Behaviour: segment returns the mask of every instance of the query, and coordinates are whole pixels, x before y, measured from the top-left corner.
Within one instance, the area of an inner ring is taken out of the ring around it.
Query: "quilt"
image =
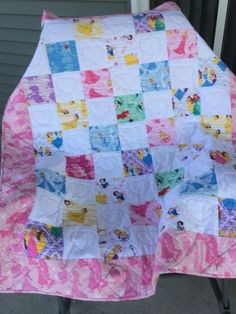
[[[85,300],[127,300],[144,298],[154,294],[160,273],[180,273],[219,278],[236,278],[236,78],[222,61],[207,45],[192,26],[176,4],[168,2],[152,10],[140,13],[72,18],[59,18],[48,12],[43,13],[41,35],[33,59],[7,103],[3,120],[1,177],[0,254],[0,292],[29,292],[56,295]]]

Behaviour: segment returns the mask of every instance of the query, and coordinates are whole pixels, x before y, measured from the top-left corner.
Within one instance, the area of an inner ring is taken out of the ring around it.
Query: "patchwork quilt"
[[[0,292],[35,292],[91,300],[125,300],[143,298],[154,294],[159,275],[165,273],[181,273],[223,278],[236,278],[236,78],[200,37],[176,5],[170,2],[150,11],[134,14],[78,18],[58,18],[50,13],[44,13],[40,39],[32,61],[9,100],[4,113],[2,144],[0,254]]]

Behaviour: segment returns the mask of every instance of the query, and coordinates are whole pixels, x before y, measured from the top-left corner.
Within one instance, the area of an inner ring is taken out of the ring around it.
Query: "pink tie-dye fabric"
[[[31,259],[25,254],[23,244],[25,227],[36,196],[35,158],[33,148],[33,140],[27,99],[37,103],[39,97],[45,97],[45,102],[53,100],[54,96],[50,89],[51,84],[47,78],[39,84],[39,89],[29,90],[25,88],[26,80],[21,81],[10,98],[6,107],[3,119],[1,179],[1,219],[0,236],[1,242],[0,265],[0,292],[28,292],[62,296],[84,300],[128,300],[148,297],[155,293],[156,285],[159,275],[165,273],[179,273],[220,278],[236,278],[236,239],[232,237],[220,236],[189,231],[182,231],[171,229],[162,231],[154,254],[128,257],[105,262],[101,259],[93,258],[83,258],[76,260],[66,260],[36,259],[37,251],[33,237],[29,239]],[[107,72],[98,73],[96,69],[88,82],[85,70],[83,78],[86,82],[86,94],[88,98],[93,97],[109,96],[112,90]],[[78,158],[73,156],[68,157],[66,163],[66,170],[72,177],[89,179],[94,176],[94,170],[91,163],[91,154],[84,154]],[[131,218],[135,224],[153,224],[158,220],[157,216],[153,217],[148,214],[149,208],[155,208],[155,204],[149,203],[141,207],[131,207]],[[236,103],[236,79],[232,73],[231,78],[231,97],[233,129],[233,141],[236,141],[235,111]],[[175,59],[181,53],[188,54],[188,58],[196,52],[194,47],[184,52],[180,39],[176,46],[170,46],[173,51],[168,53]],[[163,144],[161,138],[153,136],[155,128],[159,129],[158,120],[153,120],[148,131],[152,143],[156,145]],[[165,120],[166,141],[171,145],[175,138],[175,134],[171,129],[172,124]],[[158,10],[179,10],[175,3],[168,3],[158,8]],[[48,84],[47,93],[43,92],[45,84]],[[156,211],[160,214],[160,206],[156,204]],[[150,25],[146,28],[150,31]],[[76,167],[77,162],[80,166]]]

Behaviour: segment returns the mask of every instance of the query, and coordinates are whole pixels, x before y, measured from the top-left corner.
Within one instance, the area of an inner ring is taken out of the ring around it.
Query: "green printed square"
[[[182,182],[184,178],[184,170],[183,168],[179,168],[174,170],[155,174],[155,178],[157,186],[159,196],[163,196],[176,186]]]
[[[116,111],[118,123],[130,122],[144,120],[145,116],[143,98],[142,94],[131,94],[133,95],[117,96],[115,97],[115,101]]]

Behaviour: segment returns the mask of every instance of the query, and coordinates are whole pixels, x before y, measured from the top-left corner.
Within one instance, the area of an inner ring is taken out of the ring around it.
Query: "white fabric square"
[[[182,216],[185,228],[185,229],[190,231],[208,234],[218,235],[218,200],[216,197],[208,196],[202,194],[196,195],[186,195],[179,198]]]
[[[231,105],[230,94],[229,89],[221,87],[213,87],[209,88],[201,88],[201,114],[204,115],[230,115],[231,113]]]
[[[67,20],[57,19],[55,20],[46,20],[44,23],[43,32],[42,30],[41,40],[46,43],[53,43],[63,41],[75,40],[75,27],[71,20]]]
[[[66,177],[66,194],[65,199],[69,199],[71,198],[79,201],[79,203],[84,204],[95,204],[95,181],[93,180],[78,179],[69,177]]]
[[[123,65],[119,65],[110,69],[111,74],[112,78],[113,91],[115,96],[126,95],[138,93],[142,92],[141,91],[141,87],[139,70],[139,66],[135,65],[129,66]]]
[[[34,54],[29,66],[23,76],[23,77],[38,76],[42,75],[51,74],[51,71],[49,66],[47,54],[45,44],[41,41],[40,41]]]
[[[124,227],[129,228],[131,224],[129,216],[129,211],[128,206],[112,204],[113,205],[110,204],[106,205],[97,205],[96,210],[98,227],[100,228],[104,228],[110,230],[115,227],[126,228]]]
[[[160,119],[165,119],[174,116],[172,102],[172,96],[170,91],[161,91],[159,92],[153,92],[143,93],[146,118],[147,120]]]
[[[161,61],[168,60],[167,43],[167,39],[166,32],[164,31],[159,31],[157,32],[149,32],[137,34],[136,37],[137,44],[139,51],[139,57],[140,63],[145,63]]]
[[[215,55],[214,53],[203,39],[198,33],[197,36],[198,50],[198,54],[199,58],[209,58],[209,57],[213,58]]]
[[[124,175],[123,170],[123,166],[121,154],[120,152],[108,152],[104,153],[98,153],[93,155],[94,159],[94,165],[95,175],[97,179],[102,178],[123,177]]]
[[[83,39],[85,40],[80,40],[76,42],[77,48],[80,67],[81,70],[89,70],[94,69],[92,70],[99,69],[108,68],[109,64],[107,54],[106,46],[105,41],[98,39],[100,40],[92,39]]]
[[[143,203],[147,202],[145,201],[155,200],[158,198],[157,187],[154,178],[154,176],[152,175],[147,174],[147,175],[136,176],[132,177],[127,177],[126,180],[126,189],[128,198],[128,202],[132,204]]]
[[[90,126],[103,125],[112,125],[117,123],[116,111],[115,110],[114,98],[110,97],[105,97],[107,98],[98,98],[88,99],[87,102],[87,108],[88,112],[89,124]]]
[[[189,144],[190,141],[192,137],[196,131],[200,122],[200,117],[198,116],[190,116],[186,118],[184,117],[177,117],[175,118],[175,122],[177,133],[177,140],[178,144]]]
[[[189,21],[188,20],[183,14],[180,10],[176,11],[168,10],[169,11],[165,11],[162,13],[165,21],[165,26],[167,30],[170,29],[191,29],[193,28]]]
[[[118,16],[110,16],[104,17],[103,21],[105,32],[105,37],[107,37],[111,38],[116,36],[129,35],[133,35],[135,34],[135,30],[132,16],[130,15],[120,15]]]
[[[52,74],[52,77],[54,88],[56,100],[58,102],[74,101],[84,99],[84,97],[82,85],[80,75],[80,73],[75,71],[76,72],[65,72]]]
[[[71,226],[63,228],[63,239],[64,243],[63,252],[63,259],[69,260],[73,260],[83,258],[102,258],[99,250],[97,233],[96,228],[92,227],[85,227]]]
[[[36,169],[47,168],[64,175],[66,174],[65,167],[66,169],[66,160],[64,156],[47,156],[43,157],[39,157],[35,158],[35,167]]]
[[[148,141],[146,126],[145,122],[133,122],[131,123],[126,123],[118,125],[119,131],[119,136],[122,150],[136,149],[141,148],[146,148],[149,146]]]
[[[165,145],[167,146],[159,146],[150,148],[150,149],[152,156],[153,161],[153,165],[155,172],[161,172],[170,171],[176,169],[175,161],[176,155],[178,152],[178,147],[173,145],[168,145],[170,146]]]
[[[171,85],[173,89],[182,88],[198,88],[198,66],[197,59],[181,59],[177,60],[171,60],[169,61],[170,71]]]
[[[132,226],[132,232],[131,232],[134,245],[135,255],[139,256],[149,254],[154,254],[156,250],[158,238],[158,228],[154,226]]]
[[[58,117],[56,104],[50,103],[46,103],[44,104],[28,106],[32,129],[34,133],[41,132],[59,131],[61,129],[60,124]]]
[[[221,198],[227,198],[236,199],[236,171],[232,164],[221,165],[219,166],[215,164],[214,169],[215,169],[217,184],[218,192],[218,196]]]
[[[80,129],[71,130],[67,130],[63,131],[63,139],[65,154],[69,156],[78,155],[88,154],[92,152],[91,148],[89,130],[88,128],[78,128]]]
[[[60,197],[44,189],[38,188],[37,187],[36,194],[36,198],[31,212],[29,216],[29,220],[30,219],[55,226],[61,226],[62,222],[63,210],[62,212],[63,203],[63,199]]]

